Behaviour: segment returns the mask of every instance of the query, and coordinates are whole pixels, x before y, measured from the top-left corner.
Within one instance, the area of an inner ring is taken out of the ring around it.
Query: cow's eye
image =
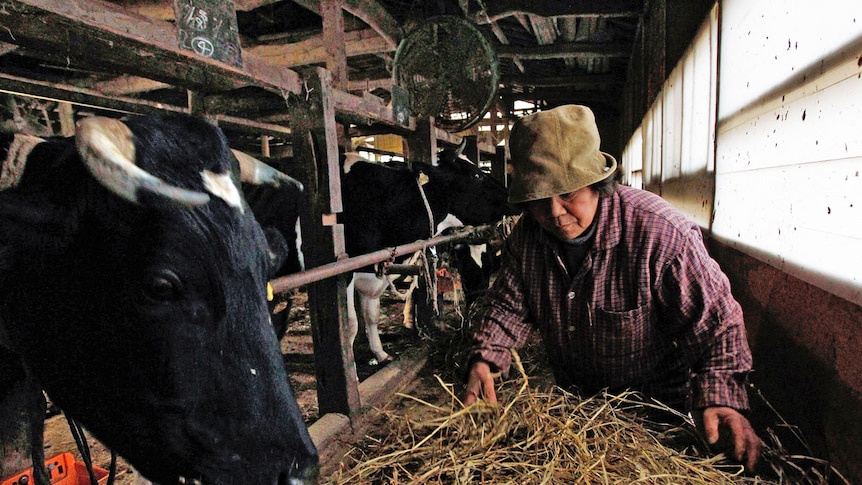
[[[147,276],[143,285],[143,291],[148,297],[158,301],[171,301],[177,299],[180,294],[180,284],[177,275],[169,271],[159,271]]]

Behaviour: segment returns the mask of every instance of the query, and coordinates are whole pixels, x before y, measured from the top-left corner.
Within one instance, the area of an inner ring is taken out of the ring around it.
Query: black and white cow
[[[265,287],[272,265],[265,236],[240,193],[235,160],[221,131],[203,120],[185,116],[135,118],[125,121],[90,117],[79,122],[75,139],[47,139],[0,135],[0,337],[5,355],[19,358],[15,379],[1,379],[0,402],[9,388],[25,388],[40,395],[42,386],[59,406],[151,480],[163,484],[202,482],[206,484],[311,484],[316,473],[318,457],[291,390],[277,342],[269,322]],[[34,434],[35,448],[41,448],[41,437]]]
[[[396,168],[348,157],[343,170],[342,187],[344,211],[339,220],[344,223],[347,252],[352,256],[432,237],[448,227],[491,223],[519,211],[507,203],[507,190],[504,186],[462,155],[463,143],[458,148],[441,150],[436,164],[415,163],[412,167],[402,164]],[[393,359],[383,348],[377,326],[380,312],[380,297],[389,285],[389,280],[380,278],[372,272],[355,272],[348,290],[348,316],[353,339],[358,331],[357,306],[352,300],[355,291],[365,324],[370,348],[379,364]]]

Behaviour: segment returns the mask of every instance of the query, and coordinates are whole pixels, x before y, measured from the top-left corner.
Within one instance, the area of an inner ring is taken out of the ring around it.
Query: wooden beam
[[[395,50],[399,42],[404,36],[404,32],[400,24],[386,9],[382,4],[375,0],[344,0],[344,9],[367,24],[384,40],[388,50]],[[307,9],[320,15],[320,0],[294,0],[295,3]]]
[[[630,48],[621,44],[610,44],[580,43],[574,42],[572,43],[558,43],[533,47],[506,45],[499,44],[494,47],[499,57],[506,58],[537,60],[543,60],[559,58],[566,58],[613,57],[628,57],[631,53]]]
[[[318,35],[302,41],[289,44],[269,45],[262,45],[246,48],[244,52],[258,57],[275,65],[289,67],[295,67],[325,63],[327,59],[327,44],[323,35]],[[367,29],[348,32],[344,34],[345,54],[348,57],[386,52],[390,50],[388,44],[371,29]]]
[[[624,83],[624,73],[618,73],[616,74],[590,74],[568,75],[545,77],[536,77],[521,75],[514,75],[504,76],[501,80],[501,84],[505,85],[509,91],[513,85],[542,88],[569,87],[577,89],[598,89],[602,87],[618,87]]]
[[[347,89],[348,80],[344,25],[344,16],[341,0],[322,0],[321,5],[321,15],[323,23],[323,36],[324,44],[325,66],[332,75],[333,88],[343,90]]]
[[[529,14],[528,16],[531,27],[539,45],[546,45],[554,43],[558,35],[555,19]]]
[[[90,87],[106,95],[122,95],[146,92],[162,89],[171,88],[172,85],[162,82],[138,76],[121,76],[110,80],[93,83]]]
[[[167,22],[145,18],[104,0],[0,0],[0,9],[3,13],[4,29],[0,29],[0,41],[39,50],[51,52],[66,59],[68,64],[142,76],[191,89],[207,92],[228,90],[246,86],[257,86],[279,93],[300,93],[301,89],[298,75],[293,71],[267,63],[251,55],[244,55],[244,66],[240,68],[206,58],[178,48],[176,27]]]
[[[353,92],[357,92],[364,91],[369,92],[379,88],[390,90],[392,86],[393,82],[391,77],[388,77],[380,79],[371,79],[351,80],[348,84],[348,91]]]
[[[80,106],[132,114],[149,114],[182,113],[189,114],[189,109],[184,107],[113,95],[109,96],[94,90],[69,85],[37,81],[0,73],[0,92],[61,101]],[[260,134],[266,134],[282,137],[291,134],[291,130],[285,126],[269,123],[263,123],[226,115],[214,114],[214,119],[236,128],[242,128],[249,133]]]
[[[532,0],[528,2],[521,0],[496,0],[492,2],[486,2],[485,10],[473,15],[475,23],[491,23],[503,18],[519,14],[531,14],[543,17],[571,16],[588,17],[636,17],[642,14],[644,9],[644,1],[632,0],[605,0],[601,1],[589,0],[568,0],[564,2],[557,0]]]
[[[406,127],[399,124],[396,120],[393,109],[376,96],[365,96],[359,97],[343,91],[333,90],[331,95],[337,117],[359,125],[369,125],[375,123],[380,123],[402,132],[410,132],[415,130],[416,121],[412,116]]]
[[[344,0],[344,9],[366,23],[380,35],[387,43],[391,51],[395,50],[401,40],[405,35],[400,23],[378,2],[374,0]]]
[[[18,49],[18,46],[16,45],[3,42],[0,42],[0,56],[6,55],[7,54],[13,52]]]
[[[270,136],[283,138],[292,135],[292,130],[287,127],[269,123],[262,123],[242,118],[225,115],[215,115],[214,118],[217,122],[219,126],[229,127],[236,131],[254,135],[263,135],[264,138]]]
[[[188,108],[118,96],[109,96],[94,90],[62,84],[32,80],[3,73],[0,73],[0,91],[40,98],[69,102],[77,105],[125,113],[160,113],[173,112],[188,113]]]
[[[272,4],[277,3],[282,0],[234,0],[235,7],[237,11],[250,11],[260,7]]]

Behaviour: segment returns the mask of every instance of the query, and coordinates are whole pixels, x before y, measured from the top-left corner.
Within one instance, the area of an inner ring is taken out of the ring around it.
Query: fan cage
[[[400,43],[395,56],[393,72],[394,81],[409,93],[411,114],[418,117],[433,116],[437,127],[453,133],[471,128],[483,118],[495,100],[499,83],[499,62],[495,51],[482,33],[468,20],[455,16],[436,16],[428,19],[409,33]]]

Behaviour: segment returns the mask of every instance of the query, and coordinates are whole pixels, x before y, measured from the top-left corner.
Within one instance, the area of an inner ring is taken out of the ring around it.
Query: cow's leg
[[[46,405],[45,398],[40,388],[25,370],[19,356],[0,347],[0,477],[10,476],[32,466],[34,470],[35,485],[49,485],[50,481],[44,466],[45,458],[43,444],[43,433]]]
[[[387,362],[392,358],[383,350],[378,325],[380,314],[380,299],[372,297],[366,296],[360,293],[359,298],[359,302],[365,324],[366,334],[370,349],[379,363]]]
[[[405,329],[411,330],[415,330],[415,321],[414,302],[413,291],[409,291],[407,295],[405,301],[402,314],[403,316],[403,325]]]
[[[355,284],[357,273],[353,273],[352,277],[347,287],[346,292],[347,315],[348,321],[347,334],[346,336],[351,348],[353,347],[358,331],[358,318],[355,306]]]
[[[31,452],[35,485],[50,485],[50,478],[45,465],[44,440],[44,424],[47,408],[47,402],[46,397],[42,390],[41,386],[36,383],[34,379],[28,377],[28,389],[27,396],[29,400],[27,407],[27,411],[29,415],[31,439]]]
[[[379,278],[369,273],[354,273],[353,279],[358,297],[360,309],[365,322],[366,334],[370,349],[379,363],[390,362],[393,358],[383,350],[378,327],[380,312],[380,298],[389,284],[389,280]]]

